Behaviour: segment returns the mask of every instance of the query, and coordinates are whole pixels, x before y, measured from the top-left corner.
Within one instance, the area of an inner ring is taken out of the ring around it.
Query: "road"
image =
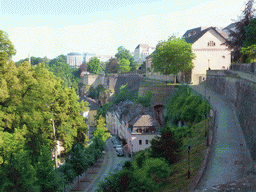
[[[244,173],[248,171],[251,167],[251,158],[248,150],[246,146],[245,140],[237,118],[235,113],[235,109],[228,102],[221,98],[224,98],[217,94],[212,90],[207,88],[206,93],[207,99],[210,95],[210,102],[212,107],[217,110],[217,115],[215,139],[213,143],[213,149],[210,154],[208,165],[204,174],[197,188],[199,190],[200,190],[214,186],[241,179],[244,177]],[[204,95],[205,91],[205,85],[191,85],[192,88],[203,95]]]
[[[131,159],[127,157],[118,157],[112,143],[110,139],[107,142],[107,147],[106,147],[104,160],[101,171],[100,170],[97,179],[92,182],[84,191],[85,192],[92,192],[96,190],[99,183],[107,176],[111,173],[114,173],[119,163],[122,163]]]

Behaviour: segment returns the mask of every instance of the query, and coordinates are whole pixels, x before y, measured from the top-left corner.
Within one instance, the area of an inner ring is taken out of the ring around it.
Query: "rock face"
[[[239,122],[243,132],[245,139],[253,160],[255,163],[256,157],[256,81],[254,81],[256,75],[248,74],[240,72],[236,72],[227,70],[212,70],[207,72],[207,78],[206,82],[208,86],[226,99],[230,101],[235,107],[236,113],[239,119]]]

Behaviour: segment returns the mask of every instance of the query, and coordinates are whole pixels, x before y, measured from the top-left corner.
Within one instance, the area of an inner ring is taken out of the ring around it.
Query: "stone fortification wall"
[[[250,73],[256,73],[256,67],[255,63],[241,63],[237,64],[232,64],[230,67],[230,69],[237,71],[240,71]]]
[[[100,84],[107,88],[111,88],[115,90],[116,91],[118,91],[121,86],[127,84],[130,89],[134,90],[138,90],[142,79],[143,78],[142,75],[136,74],[112,74],[108,76],[100,75],[89,74],[85,74],[82,78],[81,80],[83,84],[92,86],[95,88]]]
[[[244,135],[252,157],[255,162],[256,158],[256,81],[253,81],[240,76],[234,71],[222,70],[214,70],[210,71],[207,71],[207,78],[206,82],[208,86],[221,95],[232,104],[235,106],[236,112]]]

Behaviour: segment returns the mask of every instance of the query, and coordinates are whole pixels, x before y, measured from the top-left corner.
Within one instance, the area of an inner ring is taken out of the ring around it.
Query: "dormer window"
[[[189,37],[192,35],[189,33],[188,36]]]
[[[209,43],[208,41],[208,46],[215,46],[215,42],[214,41],[210,41]]]
[[[194,36],[196,33],[196,31],[194,31],[193,34]]]

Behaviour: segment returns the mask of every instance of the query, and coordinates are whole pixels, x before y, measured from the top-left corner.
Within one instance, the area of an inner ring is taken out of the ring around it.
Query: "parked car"
[[[116,148],[117,154],[117,156],[124,156],[123,149],[124,148]]]

